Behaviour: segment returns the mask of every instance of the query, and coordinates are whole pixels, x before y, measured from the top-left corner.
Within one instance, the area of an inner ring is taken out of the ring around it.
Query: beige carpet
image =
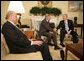
[[[49,46],[50,52],[53,59],[54,60],[62,60],[60,54],[60,50],[54,50],[54,46]],[[67,56],[67,60],[81,60],[73,54],[69,51],[68,50]],[[65,54],[65,46],[64,48],[60,46],[59,36],[58,38],[57,36],[58,41],[57,42],[59,47],[61,47],[64,51]],[[64,41],[64,43],[67,42],[68,43],[72,43],[72,41]],[[80,40],[81,40],[81,39],[80,38]]]

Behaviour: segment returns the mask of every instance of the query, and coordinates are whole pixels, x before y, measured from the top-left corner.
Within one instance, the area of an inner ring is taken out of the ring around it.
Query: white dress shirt
[[[64,20],[65,26],[65,30],[68,31],[69,29],[68,25],[68,21],[66,20]]]

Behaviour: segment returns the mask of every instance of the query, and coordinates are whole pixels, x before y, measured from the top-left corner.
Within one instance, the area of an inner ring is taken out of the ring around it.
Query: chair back
[[[4,37],[2,33],[1,34],[1,57],[3,57],[5,56],[9,53],[9,49],[7,45]]]

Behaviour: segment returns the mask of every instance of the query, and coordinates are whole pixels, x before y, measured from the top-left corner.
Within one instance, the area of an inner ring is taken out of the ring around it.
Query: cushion
[[[1,32],[1,57],[2,57],[8,54],[9,53],[9,49],[4,38],[3,34]]]
[[[35,52],[31,53],[21,54],[9,54],[1,59],[2,60],[43,60],[40,52],[39,51],[37,52],[33,53]]]
[[[71,41],[72,40],[72,36],[67,34],[66,33],[64,40],[65,41]]]

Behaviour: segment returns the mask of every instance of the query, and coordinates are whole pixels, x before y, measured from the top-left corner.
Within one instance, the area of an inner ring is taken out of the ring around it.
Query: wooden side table
[[[34,31],[24,31],[25,34],[29,39],[34,38]]]
[[[67,60],[67,52],[69,51],[79,58],[81,59],[79,60],[83,60],[83,46],[82,45],[78,43],[72,44],[67,44],[66,42],[66,46],[65,55],[65,60]]]
[[[73,26],[76,28],[81,28],[81,37],[82,39],[83,29],[83,24],[78,24]]]

